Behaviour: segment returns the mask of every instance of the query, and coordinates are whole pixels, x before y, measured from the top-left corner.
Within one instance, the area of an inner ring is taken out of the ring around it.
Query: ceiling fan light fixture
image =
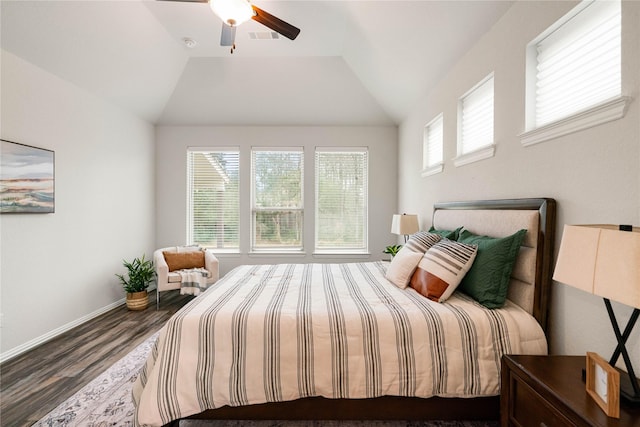
[[[246,0],[210,0],[209,4],[214,13],[219,17],[228,25],[235,26],[242,24],[252,18],[254,14],[251,4]]]

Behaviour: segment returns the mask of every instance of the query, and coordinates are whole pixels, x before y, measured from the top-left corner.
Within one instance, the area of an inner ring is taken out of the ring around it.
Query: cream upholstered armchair
[[[171,290],[181,289],[181,275],[175,271],[170,271],[169,265],[164,255],[165,252],[173,254],[185,254],[186,256],[204,251],[204,267],[209,273],[209,277],[206,281],[208,286],[214,283],[219,279],[219,263],[217,258],[211,251],[195,246],[175,246],[158,249],[154,253],[154,260],[157,276],[157,289],[156,293],[157,307],[159,307],[160,292]],[[187,264],[180,268],[202,267],[202,265],[191,265]]]

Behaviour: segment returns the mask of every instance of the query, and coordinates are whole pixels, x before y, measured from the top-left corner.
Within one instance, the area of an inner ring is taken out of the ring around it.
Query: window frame
[[[495,156],[495,83],[494,72],[491,72],[458,99],[457,140],[457,155],[454,161],[454,165],[458,167]],[[468,151],[464,151],[463,131],[465,114],[464,113],[464,106],[465,102],[483,92],[481,92],[489,82],[491,82],[491,141]]]
[[[305,169],[304,171],[305,154],[304,147],[300,146],[266,147],[256,146],[251,148],[250,160],[251,164],[250,173],[251,177],[250,198],[250,254],[303,254],[305,250],[305,242],[304,193]],[[282,208],[278,207],[256,207],[256,193],[255,152],[295,152],[300,154],[301,165],[302,169],[300,172],[300,207],[293,208],[293,207]],[[290,246],[273,246],[257,247],[256,241],[257,213],[273,211],[300,212],[300,245]]]
[[[314,157],[314,194],[315,198],[314,221],[314,255],[321,255],[352,254],[365,255],[369,254],[368,237],[369,237],[368,228],[369,193],[368,189],[369,185],[369,161],[370,157],[368,147],[341,147],[319,146],[315,148]],[[318,167],[319,157],[320,153],[362,153],[364,156],[364,183],[363,194],[362,221],[363,226],[362,233],[362,245],[358,247],[318,247],[320,227],[319,198],[320,184],[318,175],[320,167]]]
[[[187,196],[186,229],[186,243],[189,245],[197,244],[210,250],[215,253],[219,254],[223,253],[236,254],[241,252],[241,248],[242,236],[240,222],[240,213],[241,209],[240,205],[242,173],[241,172],[241,152],[240,147],[228,146],[226,147],[187,147]],[[238,184],[237,195],[237,207],[238,217],[236,218],[237,236],[237,246],[228,248],[216,246],[212,246],[195,241],[194,230],[194,219],[193,210],[194,210],[192,170],[192,153],[234,153],[237,157]]]
[[[526,66],[525,123],[525,131],[519,135],[523,146],[528,146],[553,139],[624,117],[631,98],[622,94],[622,24],[620,34],[620,91],[618,95],[597,101],[580,109],[541,125],[536,124],[537,102],[536,88],[538,81],[537,75],[538,59],[538,47],[559,31],[567,32],[571,30],[572,26],[581,26],[573,19],[581,14],[586,13],[591,15],[582,15],[579,19],[589,19],[594,14],[596,9],[588,9],[597,2],[591,0],[584,0],[576,6],[530,42],[526,49]],[[624,5],[621,1],[617,1],[620,8],[620,15],[622,20],[622,9]]]
[[[443,172],[444,160],[444,114],[441,112],[428,123],[424,126],[423,141],[423,162],[421,176],[426,177]],[[438,141],[435,142],[440,145],[439,150],[440,155],[438,161],[432,163],[429,154],[432,152],[431,145],[434,141],[431,141],[431,136],[437,132],[440,134]]]

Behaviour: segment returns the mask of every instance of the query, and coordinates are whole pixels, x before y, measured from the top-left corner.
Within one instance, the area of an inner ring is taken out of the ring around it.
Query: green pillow
[[[527,230],[523,229],[510,236],[502,238],[496,238],[475,235],[467,230],[461,230],[458,241],[464,243],[478,245],[478,250],[476,259],[468,272],[463,279],[459,288],[483,305],[489,308],[498,308],[503,306],[505,302],[510,278],[514,263]]]
[[[443,239],[444,238],[451,240],[458,240],[460,230],[464,227],[460,227],[454,230],[436,230],[432,225],[430,229],[429,228],[429,233],[436,234],[440,235]]]

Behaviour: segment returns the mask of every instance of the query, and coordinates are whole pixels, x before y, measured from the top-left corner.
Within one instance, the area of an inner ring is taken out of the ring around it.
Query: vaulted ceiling
[[[222,23],[207,4],[148,0],[59,1],[55,0],[23,1],[1,0],[1,48],[49,72],[156,124],[179,125],[371,125],[399,123],[419,98],[427,93],[457,61],[512,5],[513,1],[427,1],[413,0],[357,1],[253,0],[255,5],[302,29],[297,39],[261,39],[270,30],[252,20],[237,27],[235,53],[219,45]],[[185,37],[194,40],[197,44],[190,49],[184,42]]]

